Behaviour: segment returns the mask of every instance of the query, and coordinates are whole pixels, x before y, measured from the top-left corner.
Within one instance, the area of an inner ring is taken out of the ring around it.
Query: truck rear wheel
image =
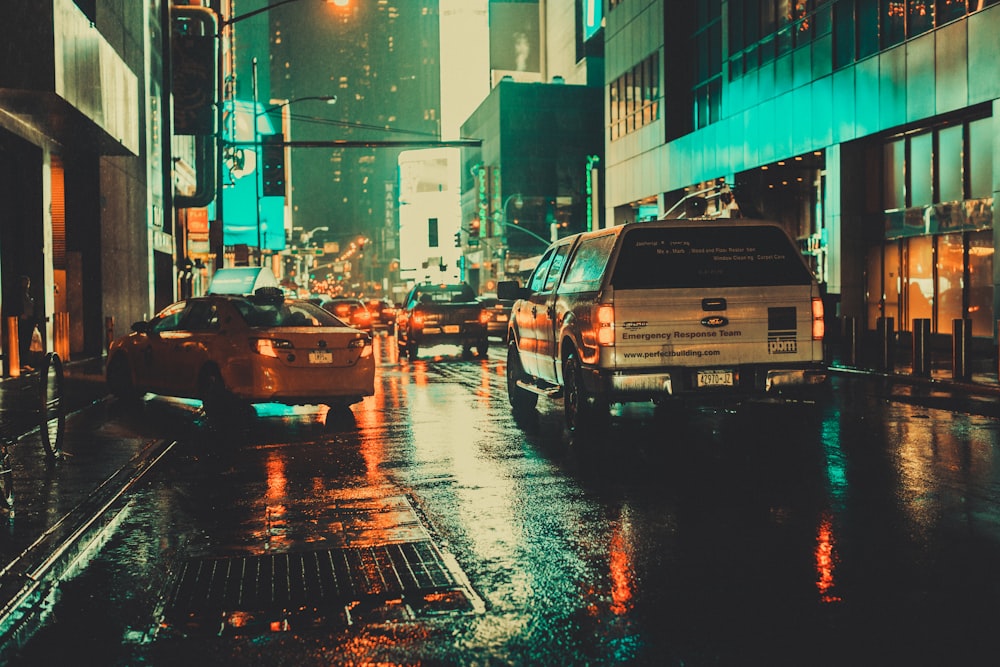
[[[579,434],[591,428],[604,426],[609,416],[607,403],[599,397],[591,395],[584,386],[580,361],[575,352],[569,355],[564,364],[564,415],[567,428],[571,434]]]
[[[517,381],[526,379],[519,357],[516,344],[512,341],[508,346],[506,369],[507,392],[510,404],[515,415],[522,415],[536,409],[538,395],[517,385]]]

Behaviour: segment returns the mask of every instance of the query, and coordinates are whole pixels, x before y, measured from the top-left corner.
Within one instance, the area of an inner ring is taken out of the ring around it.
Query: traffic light
[[[262,190],[264,196],[285,196],[285,155],[283,134],[261,135],[262,147]]]
[[[454,244],[456,248],[461,248],[462,246],[461,237],[461,233],[460,231],[456,231],[454,235]]]

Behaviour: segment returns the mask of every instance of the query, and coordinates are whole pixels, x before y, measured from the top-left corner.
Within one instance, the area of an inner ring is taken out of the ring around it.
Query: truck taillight
[[[422,328],[424,321],[424,317],[422,313],[413,313],[411,316],[411,324],[413,328]]]
[[[491,318],[491,315],[489,311],[484,309],[480,311],[479,320],[480,324],[488,324]]]
[[[614,323],[615,319],[613,306],[609,304],[601,304],[596,307],[595,312],[596,337],[598,345],[605,346],[609,346],[614,345],[615,339]]]
[[[812,297],[812,340],[823,340],[825,333],[824,308],[822,299],[818,297]]]

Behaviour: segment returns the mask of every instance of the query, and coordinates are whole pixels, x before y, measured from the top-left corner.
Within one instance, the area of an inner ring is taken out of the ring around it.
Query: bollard
[[[931,322],[930,318],[918,318],[913,320],[912,341],[912,374],[921,377],[929,377],[931,374],[931,368],[928,350],[928,343],[930,338]]]
[[[886,372],[892,372],[894,368],[894,318],[890,317],[879,317],[877,321],[877,331],[880,347],[879,370]]]
[[[958,380],[968,380],[971,375],[968,363],[968,355],[971,344],[971,333],[972,323],[971,319],[953,319],[952,364],[953,379]]]

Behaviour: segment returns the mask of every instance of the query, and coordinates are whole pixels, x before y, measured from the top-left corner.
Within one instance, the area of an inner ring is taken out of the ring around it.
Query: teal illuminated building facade
[[[716,0],[682,3],[659,0],[609,0],[605,31],[605,206],[609,225],[662,215],[690,191],[730,188],[742,215],[777,219],[798,239],[830,297],[831,314],[855,318],[866,330],[874,330],[880,318],[893,318],[897,332],[911,332],[914,319],[931,319],[931,332],[950,336],[955,319],[971,320],[973,337],[994,339],[997,319],[996,196],[1000,185],[1000,3],[994,0]],[[709,202],[709,214],[732,214],[721,198]]]

